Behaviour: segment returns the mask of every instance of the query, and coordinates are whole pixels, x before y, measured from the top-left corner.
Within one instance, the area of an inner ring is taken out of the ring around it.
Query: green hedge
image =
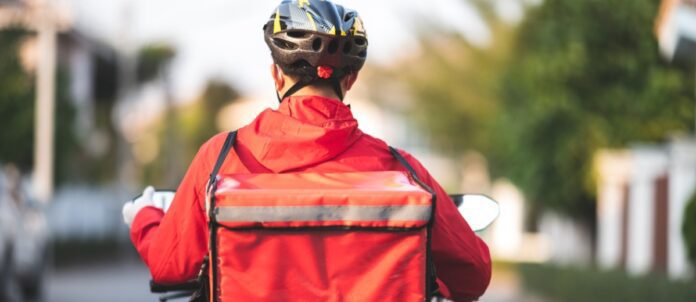
[[[682,228],[684,241],[687,249],[689,258],[692,264],[696,267],[696,191],[691,198],[687,205],[684,215],[683,225]]]
[[[591,269],[558,267],[549,265],[523,264],[519,266],[520,275],[526,289],[545,297],[551,301],[566,302],[580,302],[627,301],[636,302],[649,301],[692,302],[696,301],[696,282],[681,282],[671,281],[662,276],[629,277],[625,273],[617,271],[599,271]]]

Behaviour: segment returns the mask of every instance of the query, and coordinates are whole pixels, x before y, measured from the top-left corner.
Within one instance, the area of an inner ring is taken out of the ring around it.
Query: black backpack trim
[[[217,242],[217,238],[216,234],[218,229],[218,225],[214,215],[215,205],[215,199],[214,194],[217,184],[216,179],[220,169],[226,158],[229,152],[233,147],[236,141],[237,131],[228,133],[215,165],[212,171],[207,185],[206,192],[209,198],[208,211],[209,244],[210,256],[210,274],[211,294],[210,301],[217,301],[219,287],[218,285],[219,281],[217,269],[218,263]]]

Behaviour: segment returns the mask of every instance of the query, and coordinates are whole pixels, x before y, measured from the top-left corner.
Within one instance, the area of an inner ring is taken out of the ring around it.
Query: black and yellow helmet
[[[367,35],[362,22],[356,11],[347,9],[342,6],[326,0],[283,0],[272,15],[264,27],[264,36],[275,63],[281,67],[285,73],[299,77],[300,81],[286,95],[290,95],[305,86],[315,81],[327,80],[332,82],[339,97],[343,98],[338,79],[349,73],[359,71],[364,65],[367,55],[368,42]]]

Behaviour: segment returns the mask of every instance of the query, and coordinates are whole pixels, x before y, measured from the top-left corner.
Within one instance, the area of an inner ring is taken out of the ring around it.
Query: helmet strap
[[[334,77],[330,79],[333,88],[340,101],[343,102],[344,96],[343,97],[343,92],[341,87],[340,82],[337,78]]]
[[[285,93],[281,98],[279,93],[277,91],[277,95],[280,103],[281,101],[281,104],[283,100],[292,95],[301,89],[307,86],[313,82],[313,80],[311,81],[305,81],[301,80],[296,83],[287,91]]]
[[[315,78],[308,81],[306,80],[301,80],[296,83],[289,89],[285,93],[282,97],[280,95],[278,91],[275,91],[280,104],[285,99],[305,87],[319,80]],[[341,102],[343,102],[344,97],[342,89],[340,83],[339,79],[332,77],[330,80],[332,88],[338,97]]]

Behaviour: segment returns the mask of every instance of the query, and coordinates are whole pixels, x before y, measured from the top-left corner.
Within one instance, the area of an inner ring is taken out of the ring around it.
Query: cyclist
[[[270,69],[280,103],[278,110],[268,109],[259,114],[252,123],[238,130],[237,145],[230,152],[220,170],[221,173],[333,172],[405,170],[391,154],[386,143],[361,131],[350,109],[342,101],[355,82],[367,56],[368,40],[361,20],[356,12],[326,0],[284,0],[276,9],[264,28],[264,37],[274,61]],[[155,282],[167,284],[181,283],[196,278],[208,249],[208,231],[205,208],[206,187],[209,176],[228,133],[222,133],[213,137],[200,148],[178,189],[172,205],[166,213],[152,205],[153,188],[148,187],[140,198],[123,206],[124,221],[130,226],[131,238],[141,257],[149,268]],[[439,289],[444,296],[457,301],[474,301],[485,292],[491,278],[491,262],[487,246],[470,228],[446,193],[421,164],[410,154],[400,151],[409,163],[414,167],[419,178],[434,189],[438,199],[432,231],[432,256]]]

